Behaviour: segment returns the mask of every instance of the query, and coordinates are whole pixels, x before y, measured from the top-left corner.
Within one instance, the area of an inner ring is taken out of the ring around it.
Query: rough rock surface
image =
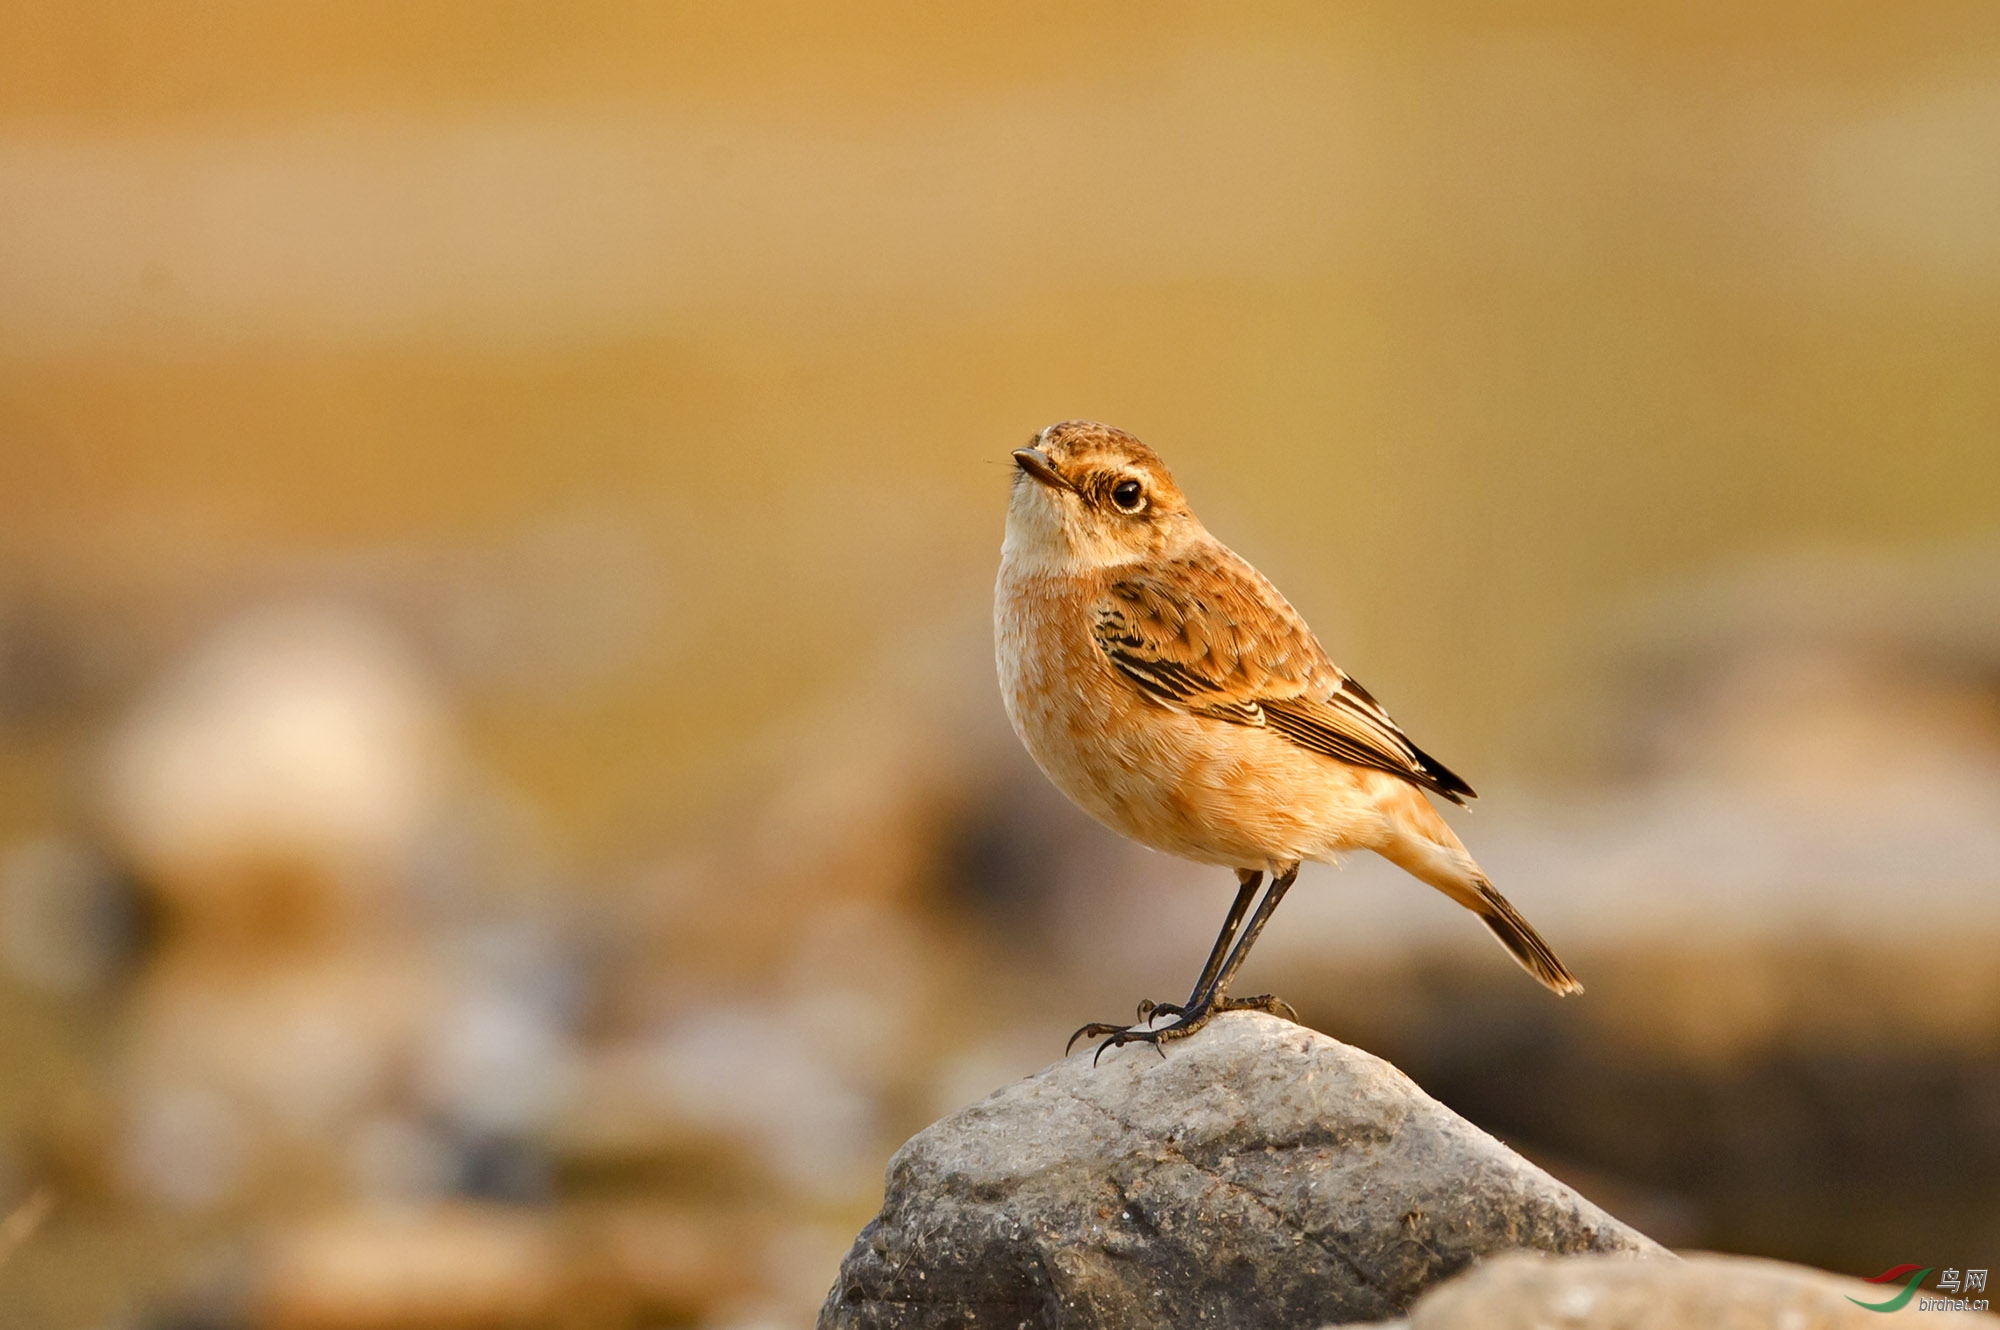
[[[1427,1096],[1392,1065],[1305,1028],[1259,1013],[1234,1012],[1160,1056],[1146,1045],[1108,1051],[1095,1068],[1086,1049],[925,1129],[891,1159],[883,1210],[859,1235],[819,1316],[823,1330],[932,1327],[1311,1326],[1388,1318],[1484,1254],[1519,1248],[1558,1253],[1662,1250]]]
[[[1850,1297],[1875,1304],[1894,1297],[1901,1289],[1837,1276],[1807,1267],[1745,1257],[1698,1254],[1672,1261],[1638,1261],[1599,1257],[1553,1260],[1511,1253],[1495,1259],[1421,1298],[1412,1311],[1409,1330],[1773,1330],[1871,1330],[1882,1325],[1881,1313],[1855,1306]],[[1993,1324],[1988,1317],[1946,1312],[1947,1323]]]

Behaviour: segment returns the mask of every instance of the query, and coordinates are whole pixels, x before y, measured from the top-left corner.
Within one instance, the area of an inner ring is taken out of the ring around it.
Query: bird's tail
[[[1580,994],[1583,987],[1529,922],[1483,877],[1476,882],[1478,903],[1469,905],[1520,965],[1548,989],[1559,995]]]
[[[1478,915],[1519,964],[1548,989],[1561,996],[1581,993],[1583,988],[1542,937],[1486,877],[1442,818],[1416,788],[1405,785],[1389,808],[1392,833],[1375,849],[1382,855]]]

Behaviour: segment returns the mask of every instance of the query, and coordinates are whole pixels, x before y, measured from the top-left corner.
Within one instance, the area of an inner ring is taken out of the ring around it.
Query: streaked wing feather
[[[1473,795],[1472,787],[1412,744],[1374,698],[1330,661],[1296,610],[1254,569],[1225,550],[1223,559],[1180,560],[1155,572],[1134,573],[1113,582],[1095,608],[1092,632],[1110,662],[1143,692],[1161,704],[1229,723],[1270,727],[1302,747],[1343,761],[1399,775],[1458,803]]]

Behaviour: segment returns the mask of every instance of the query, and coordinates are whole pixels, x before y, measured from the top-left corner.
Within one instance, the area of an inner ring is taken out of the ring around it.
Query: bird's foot
[[[1208,1023],[1215,1015],[1227,1011],[1256,1009],[1297,1023],[1297,1014],[1291,1005],[1269,993],[1245,998],[1215,998],[1183,1007],[1176,1004],[1141,1002],[1138,1009],[1139,1021],[1134,1027],[1100,1022],[1089,1023],[1074,1032],[1066,1046],[1065,1056],[1083,1039],[1102,1039],[1093,1056],[1093,1066],[1107,1049],[1134,1043],[1149,1043],[1165,1057],[1163,1044],[1191,1035]],[[1150,1020],[1162,1015],[1171,1015],[1176,1019],[1156,1028],[1147,1028]]]
[[[1244,998],[1224,998],[1213,1003],[1214,1011],[1255,1010],[1278,1016],[1293,1023],[1299,1023],[1299,1016],[1289,1003],[1271,994],[1263,994]]]
[[[1066,1055],[1079,1039],[1103,1037],[1093,1057],[1093,1066],[1107,1049],[1133,1043],[1151,1044],[1164,1056],[1163,1044],[1192,1034],[1206,1024],[1215,1013],[1215,1008],[1204,1008],[1192,1013],[1182,1013],[1168,1024],[1155,1028],[1128,1026],[1098,1022],[1085,1025],[1073,1034],[1065,1050]]]
[[[1157,1003],[1150,999],[1143,999],[1137,1004],[1134,1024],[1143,1027],[1159,1016],[1185,1016],[1187,1008],[1179,1004],[1167,1003]],[[1130,1026],[1101,1022],[1093,1022],[1081,1028],[1072,1035],[1066,1047],[1065,1056],[1079,1039],[1098,1037],[1130,1029]]]

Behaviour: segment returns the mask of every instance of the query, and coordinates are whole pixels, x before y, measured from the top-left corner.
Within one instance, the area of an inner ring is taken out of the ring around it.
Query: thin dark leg
[[[1097,1057],[1106,1049],[1134,1042],[1161,1043],[1193,1034],[1220,1010],[1259,1009],[1297,1020],[1289,1005],[1269,995],[1237,1000],[1226,998],[1227,990],[1259,934],[1298,875],[1299,865],[1292,864],[1274,878],[1251,918],[1218,969],[1214,953],[1204,971],[1204,983],[1199,983],[1185,1010],[1179,1011],[1175,1021],[1156,1030],[1138,1030],[1102,1023],[1087,1024],[1071,1037],[1071,1047],[1078,1038],[1108,1036],[1098,1048]],[[1257,885],[1255,878],[1243,882],[1223,935],[1217,942],[1218,951],[1229,938],[1241,916],[1241,907]]]
[[[1225,996],[1228,988],[1276,907],[1295,880],[1299,870],[1298,865],[1293,865],[1273,879],[1263,898],[1221,969],[1213,976],[1209,992],[1205,995],[1211,999]]]
[[[1258,1009],[1285,1016],[1296,1021],[1296,1014],[1287,1003],[1268,994],[1244,999],[1227,998],[1228,988],[1269,918],[1296,878],[1300,867],[1295,864],[1272,879],[1271,885],[1222,968],[1213,979],[1210,989],[1189,1005],[1194,1008],[1206,1007],[1211,1011]]]
[[[1180,1015],[1196,1004],[1215,979],[1229,953],[1229,949],[1263,878],[1262,872],[1255,870],[1238,870],[1239,888],[1228,914],[1201,972],[1184,1006],[1169,1003],[1155,1004],[1148,1000],[1141,1003],[1138,1012],[1139,1022],[1144,1023],[1157,1014]]]

